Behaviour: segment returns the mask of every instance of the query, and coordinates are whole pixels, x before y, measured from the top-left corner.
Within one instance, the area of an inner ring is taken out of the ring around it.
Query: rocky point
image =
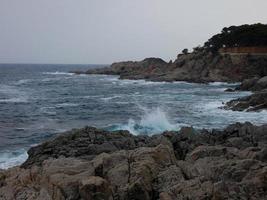
[[[225,130],[197,130],[187,126],[176,132],[166,132],[151,137],[147,136],[134,136],[126,131],[109,132],[90,127],[71,131],[63,134],[51,140],[30,149],[28,159],[22,166],[13,168],[0,172],[0,198],[5,200],[18,199],[47,200],[51,199],[94,200],[132,199],[141,200],[158,199],[165,200],[190,199],[267,199],[267,125],[255,126],[249,123],[229,125]]]

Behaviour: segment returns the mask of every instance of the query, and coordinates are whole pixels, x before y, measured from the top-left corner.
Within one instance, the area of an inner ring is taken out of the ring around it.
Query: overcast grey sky
[[[260,22],[267,23],[267,0],[143,0],[0,0],[0,63],[111,63],[115,61],[130,60],[140,60],[146,57],[160,57],[166,60],[175,59],[176,55],[184,48],[191,48],[204,43],[210,37],[226,26]]]

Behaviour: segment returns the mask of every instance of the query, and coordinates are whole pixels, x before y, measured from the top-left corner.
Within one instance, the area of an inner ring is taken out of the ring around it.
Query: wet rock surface
[[[54,139],[29,150],[29,159],[21,166],[0,172],[0,199],[80,199],[111,199],[137,199],[141,200],[152,199],[170,200],[179,199],[267,199],[267,125],[255,126],[249,123],[229,125],[225,130],[197,130],[189,127],[183,128],[178,132],[167,132],[152,137],[144,136],[134,136],[125,131],[121,131],[112,133],[89,127],[64,134]]]
[[[260,78],[256,77],[249,79],[245,79],[241,84],[241,85],[236,88],[236,90],[251,91],[259,91],[267,89],[267,76],[265,76]]]
[[[265,76],[260,78],[258,77],[254,77],[249,79],[245,79],[235,90],[228,89],[230,90],[226,90],[226,92],[245,91],[250,91],[254,93],[250,95],[245,97],[232,100],[226,103],[226,105],[222,107],[224,109],[236,111],[245,111],[249,112],[254,111],[259,111],[266,110],[267,108],[267,76]]]
[[[229,109],[235,111],[248,111],[246,112],[255,111],[259,111],[266,110],[267,108],[267,90],[262,90],[264,91],[257,92],[252,94],[252,95],[244,97],[237,99],[232,100],[226,103],[226,106],[222,107],[225,109]]]

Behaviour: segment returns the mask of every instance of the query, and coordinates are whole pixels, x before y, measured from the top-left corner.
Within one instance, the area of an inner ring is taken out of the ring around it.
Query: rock
[[[25,163],[21,165],[24,168],[30,167],[33,164],[41,164],[45,160],[50,158],[69,157],[74,157],[86,159],[90,160],[100,153],[110,153],[115,151],[124,149],[128,150],[137,148],[137,147],[149,145],[150,142],[154,141],[156,143],[153,145],[157,145],[159,137],[155,137],[141,136],[135,137],[127,131],[118,131],[111,133],[103,130],[99,130],[95,128],[91,127],[86,127],[79,130],[74,130],[63,134],[55,139],[44,143],[38,146],[31,148],[28,152],[29,157]]]
[[[46,200],[69,199],[73,200],[92,199],[136,199],[142,200],[159,199],[163,200],[192,199],[267,199],[267,125],[255,126],[250,123],[235,123],[222,130],[197,130],[190,127],[184,127],[178,132],[167,132],[152,137],[144,136],[134,136],[125,131],[120,131],[112,133],[90,127],[65,133],[30,150],[29,158],[22,167],[16,167],[0,172],[0,199],[10,200],[15,199],[33,199]]]
[[[84,180],[81,181],[79,187],[79,192],[82,199],[87,200],[107,200],[112,199],[112,193],[108,183],[106,180],[100,177],[94,176],[90,176],[92,177],[88,177],[88,179]]]
[[[257,85],[258,85],[263,89],[267,87],[267,76],[261,78],[257,81]]]
[[[248,111],[246,112],[257,111],[266,110],[267,108],[267,90],[262,90],[264,91],[257,92],[249,96],[232,100],[226,103],[226,106],[222,107],[224,109],[229,109],[235,111]]]
[[[226,92],[235,92],[236,90],[229,88],[224,91]]]
[[[200,83],[204,83],[217,81],[224,82],[240,82],[246,79],[250,79],[240,87],[244,90],[254,84],[251,79],[254,81],[254,77],[262,77],[267,75],[265,68],[267,64],[267,57],[263,55],[262,56],[254,55],[226,55],[214,54],[203,50],[199,51],[196,51],[192,53],[184,54],[179,55],[175,61],[168,63],[159,58],[147,58],[141,61],[131,61],[114,63],[109,67],[91,69],[82,73],[89,74],[96,74],[119,75],[121,79],[143,79],[151,81],[166,81],[170,82],[175,81],[184,81]],[[79,75],[81,72],[77,72]]]
[[[261,78],[254,77],[256,78],[248,79],[244,80],[240,86],[236,88],[238,89],[236,90],[252,91],[259,91],[267,89],[267,76],[265,76]]]
[[[245,91],[252,90],[252,89],[259,79],[258,77],[254,77],[252,78],[243,80],[241,84],[241,85],[236,88],[237,90],[241,90]]]

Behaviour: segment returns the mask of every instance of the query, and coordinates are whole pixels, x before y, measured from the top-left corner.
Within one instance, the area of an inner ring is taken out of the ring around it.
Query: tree
[[[188,49],[186,48],[182,50],[182,53],[186,55],[187,53],[188,55]]]
[[[204,44],[204,48],[208,50],[213,52],[217,52],[220,48],[225,47],[241,47],[262,46],[267,46],[267,25],[258,23],[259,24],[255,24],[249,25],[247,24],[239,26],[234,26],[226,27],[222,29],[221,33],[215,35],[211,38]]]

